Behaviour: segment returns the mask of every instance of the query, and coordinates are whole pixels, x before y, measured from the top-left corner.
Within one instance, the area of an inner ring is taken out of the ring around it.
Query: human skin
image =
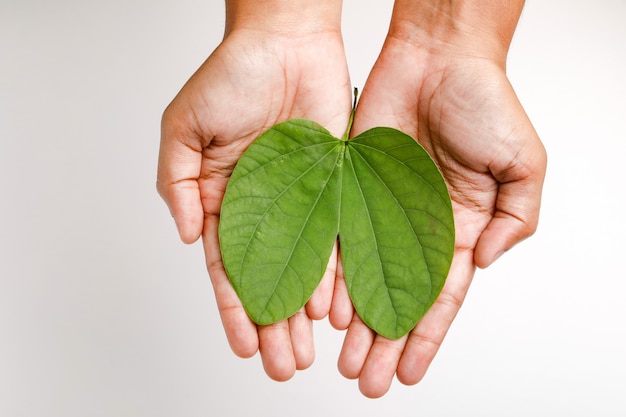
[[[405,384],[416,384],[424,376],[463,301],[477,266],[485,267],[536,229],[546,160],[545,150],[507,79],[505,69],[508,48],[523,5],[521,1],[445,1],[437,2],[398,0],[395,4],[388,37],[366,84],[355,115],[352,137],[374,126],[393,126],[415,137],[437,162],[448,184],[453,202],[456,227],[455,257],[445,286],[432,308],[409,335],[395,342],[374,334],[354,312],[345,288],[339,254],[335,248],[322,282],[306,307],[290,319],[268,326],[257,326],[250,321],[223,270],[218,239],[219,210],[225,187],[236,162],[253,139],[274,124],[299,116],[314,120],[340,138],[348,122],[351,104],[351,88],[342,44],[340,26],[341,2],[333,1],[226,1],[227,14],[225,39],[188,82],[164,112],[157,187],[175,219],[182,241],[190,243],[202,236],[208,268],[224,328],[233,352],[247,358],[260,351],[266,373],[275,380],[286,380],[312,363],[314,356],[311,320],[324,318],[330,311],[330,321],[337,329],[348,329],[338,364],[340,372],[348,378],[358,378],[361,391],[368,397],[380,397],[388,390],[394,375]]]
[[[410,333],[402,339],[393,341],[376,334],[366,326],[354,312],[347,298],[340,264],[330,319],[334,327],[348,330],[337,366],[346,378],[358,378],[360,391],[367,397],[380,397],[386,393],[395,375],[404,384],[415,384],[422,379],[439,348],[466,295],[476,268],[485,268],[513,246],[533,233],[537,227],[542,187],[546,169],[546,151],[506,77],[506,55],[523,6],[523,1],[500,0],[427,2],[423,1],[396,0],[389,31],[379,57],[369,76],[357,109],[352,132],[353,137],[374,126],[390,126],[403,131],[417,139],[434,158],[447,182],[453,204],[456,232],[454,259],[445,286],[433,306]]]
[[[320,286],[304,308],[289,319],[268,326],[257,326],[247,316],[225,273],[219,248],[218,231],[220,208],[227,182],[238,159],[253,140],[273,125],[294,118],[305,118],[317,121],[338,137],[342,135],[348,123],[351,109],[352,92],[341,35],[341,1],[270,0],[266,1],[239,0],[226,2],[226,27],[224,40],[188,81],[163,114],[157,188],[175,220],[181,239],[188,244],[202,237],[208,271],[212,282],[224,329],[233,352],[242,357],[250,357],[260,352],[265,371],[273,379],[283,381],[292,377],[296,370],[308,368],[314,360],[312,320],[326,317],[330,308],[336,264],[336,248]]]

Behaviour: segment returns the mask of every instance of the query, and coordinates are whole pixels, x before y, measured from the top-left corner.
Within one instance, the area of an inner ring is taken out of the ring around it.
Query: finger
[[[338,252],[337,259],[336,276],[334,282],[334,289],[332,299],[332,303],[329,314],[329,321],[334,328],[338,330],[344,330],[348,328],[354,316],[354,308],[348,292],[344,277],[343,267],[341,261],[341,256]]]
[[[207,216],[204,227],[203,238],[204,247],[208,270],[215,294],[218,309],[227,338],[231,348],[236,355],[246,358],[251,357],[258,351],[259,343],[256,325],[251,320],[244,309],[224,270],[218,239],[218,230],[219,216]]]
[[[359,377],[359,388],[363,395],[369,398],[378,398],[382,396],[389,390],[398,366],[407,339],[407,335],[397,340],[391,340],[379,335],[377,335],[369,352],[361,373]]]
[[[201,202],[198,180],[200,173],[202,157],[202,147],[200,139],[191,134],[177,122],[174,109],[171,105],[163,114],[157,176],[157,190],[167,205],[175,221],[181,240],[186,243],[194,243],[201,235],[203,224],[203,208]]]
[[[399,381],[406,385],[414,385],[422,379],[434,358],[462,304],[474,274],[473,255],[471,251],[466,250],[455,253],[449,274],[443,289],[434,304],[410,333],[398,365],[396,374]]]
[[[547,159],[545,149],[528,121],[528,131],[523,136],[530,139],[521,139],[525,144],[519,154],[505,158],[508,163],[502,166],[494,164],[490,167],[494,176],[500,183],[498,191],[494,216],[481,235],[476,246],[474,261],[478,267],[484,268],[490,265],[506,251],[535,232],[538,224],[542,190],[546,169]]]
[[[266,373],[269,377],[277,381],[285,381],[290,379],[295,374],[296,368],[296,361],[292,347],[289,325],[289,321],[286,319],[273,324],[258,327],[259,345],[263,366]]]
[[[295,365],[297,370],[302,370],[311,366],[315,358],[315,353],[313,335],[313,325],[312,321],[307,315],[303,308],[294,315],[288,319],[292,347],[295,360]]]
[[[355,379],[359,377],[370,349],[374,341],[374,332],[362,322],[358,315],[354,314],[354,317],[347,331],[338,361],[338,370],[343,376],[349,379]]]
[[[328,315],[331,308],[331,304],[333,296],[333,292],[337,266],[337,244],[335,243],[325,272],[320,283],[306,305],[306,312],[309,317],[314,320],[320,320]]]

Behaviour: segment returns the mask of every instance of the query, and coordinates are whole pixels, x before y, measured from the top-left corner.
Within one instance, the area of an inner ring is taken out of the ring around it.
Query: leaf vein
[[[376,170],[362,154],[355,148],[355,154],[358,155],[365,165],[367,166],[380,182],[392,198],[392,199],[401,209],[401,211],[404,215],[404,220],[408,225],[409,229],[413,231],[412,235],[415,239],[420,249],[421,253],[422,259],[425,259],[425,255],[423,251],[423,247],[424,247],[420,238],[415,232],[412,225],[411,221],[408,217],[404,207],[396,197],[393,192],[388,185],[379,174]],[[355,174],[361,195],[363,195],[363,191],[357,176]],[[431,296],[433,289],[432,282],[428,281]],[[373,234],[376,238],[376,234],[374,231]],[[401,162],[395,158],[392,158],[397,160],[400,164]],[[376,242],[376,246],[378,247],[378,242]],[[372,147],[368,148],[376,149]],[[381,266],[382,269],[382,263]]]
[[[262,221],[269,211],[271,207],[275,206],[279,198],[283,195],[301,179],[307,174],[321,164],[323,160],[331,155],[335,148],[334,146],[321,158],[314,164],[297,177],[290,183],[285,188],[273,201],[266,209],[255,226],[246,246],[246,250],[241,258],[240,271],[244,271],[243,270],[251,243]],[[293,256],[297,243],[293,245],[278,279],[276,281],[270,297],[266,301],[262,311],[265,311],[271,299],[275,293],[276,289],[284,275],[285,270],[289,267],[289,261]],[[318,194],[315,200],[307,214],[306,219],[302,224],[297,236],[296,242],[301,241],[302,234],[311,215],[317,207],[321,197],[324,192],[324,187]],[[325,184],[330,180],[337,166],[335,163],[335,168],[329,171],[329,175],[326,179]],[[307,242],[306,242],[309,246],[311,245]]]

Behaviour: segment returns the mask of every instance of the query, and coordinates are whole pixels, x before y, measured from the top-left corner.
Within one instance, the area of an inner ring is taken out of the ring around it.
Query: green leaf
[[[258,138],[241,157],[229,181],[222,205],[219,232],[223,262],[228,276],[252,320],[259,324],[269,324],[291,316],[304,305],[317,286],[325,270],[338,232],[340,164],[343,152],[336,139],[320,126],[304,120],[297,120],[276,125]]]
[[[339,234],[344,271],[349,293],[357,312],[367,325],[383,336],[396,339],[410,331],[433,303],[441,290],[449,269],[454,248],[454,225],[450,200],[445,183],[435,164],[424,149],[408,135],[391,128],[374,128],[349,141],[340,141],[314,122],[298,119],[276,125],[258,138],[241,157],[229,182],[222,206],[219,234],[223,260],[226,271],[248,314],[257,324],[268,324],[290,317],[306,303],[321,280],[335,241]]]
[[[340,236],[342,259],[347,286],[356,311],[366,324],[384,336],[393,339],[401,337],[412,329],[432,304],[440,292],[448,272],[454,248],[454,228],[451,205],[446,186],[436,166],[423,148],[409,136],[396,130],[387,128],[376,128],[366,132],[349,142],[344,164],[343,187],[340,221]]]

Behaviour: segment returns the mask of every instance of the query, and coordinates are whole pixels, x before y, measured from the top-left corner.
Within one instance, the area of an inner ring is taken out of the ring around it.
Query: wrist
[[[342,0],[226,0],[226,19],[225,36],[232,31],[241,29],[259,31],[287,37],[300,36],[323,32],[341,32],[341,18]]]
[[[389,33],[389,37],[411,44],[432,54],[460,55],[488,59],[504,66],[510,43],[523,6],[523,0],[451,0],[443,1],[421,0],[395,0]]]

